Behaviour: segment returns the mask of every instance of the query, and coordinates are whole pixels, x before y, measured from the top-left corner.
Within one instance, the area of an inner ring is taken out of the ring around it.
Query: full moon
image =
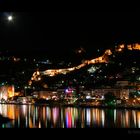
[[[8,16],[8,21],[12,21],[13,20],[13,16]]]

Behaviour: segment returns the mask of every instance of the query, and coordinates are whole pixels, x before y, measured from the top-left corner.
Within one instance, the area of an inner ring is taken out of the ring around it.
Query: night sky
[[[117,43],[124,42],[132,43],[136,41],[137,43],[140,39],[140,30],[139,13],[133,12],[0,12],[0,34],[1,50],[7,50],[12,51],[18,53],[28,53],[33,52],[35,54],[39,53],[41,54],[58,55],[62,55],[74,52],[78,48],[83,47],[86,51],[86,52],[93,55],[98,48],[104,49],[112,47]],[[13,22],[9,23],[6,19],[7,14],[12,14],[14,18]]]

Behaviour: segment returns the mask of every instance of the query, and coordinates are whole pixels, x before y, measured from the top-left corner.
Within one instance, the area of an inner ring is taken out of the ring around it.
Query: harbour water
[[[5,124],[2,124],[1,128],[140,128],[140,110],[120,109],[111,109],[93,108],[63,107],[51,107],[45,106],[25,105],[18,105],[4,104],[0,104],[0,114],[6,117],[13,119],[13,120]]]

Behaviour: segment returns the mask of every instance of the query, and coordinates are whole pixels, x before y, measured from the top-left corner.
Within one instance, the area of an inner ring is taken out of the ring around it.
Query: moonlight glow
[[[11,15],[7,17],[8,21],[12,21],[13,19],[13,15],[12,17]]]

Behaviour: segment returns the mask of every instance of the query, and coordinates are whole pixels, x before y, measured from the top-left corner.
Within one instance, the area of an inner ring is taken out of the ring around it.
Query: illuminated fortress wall
[[[13,85],[11,86],[4,86],[0,87],[0,100],[3,99],[7,100],[9,98],[13,97],[14,95],[15,90]]]
[[[34,72],[32,76],[29,84],[31,85],[32,83],[32,81],[39,81],[41,80],[41,76],[44,75],[52,77],[57,75],[60,74],[66,74],[70,72],[74,71],[78,69],[82,69],[81,68],[86,66],[87,65],[91,64],[104,63],[108,63],[108,56],[112,55],[114,53],[109,49],[107,49],[102,56],[98,57],[94,59],[84,61],[83,63],[77,66],[71,68],[59,69],[50,69],[43,71],[38,71]],[[125,44],[118,45],[115,50],[115,52],[123,52],[124,49],[133,50],[140,50],[140,44],[136,43],[136,44],[125,45]]]

